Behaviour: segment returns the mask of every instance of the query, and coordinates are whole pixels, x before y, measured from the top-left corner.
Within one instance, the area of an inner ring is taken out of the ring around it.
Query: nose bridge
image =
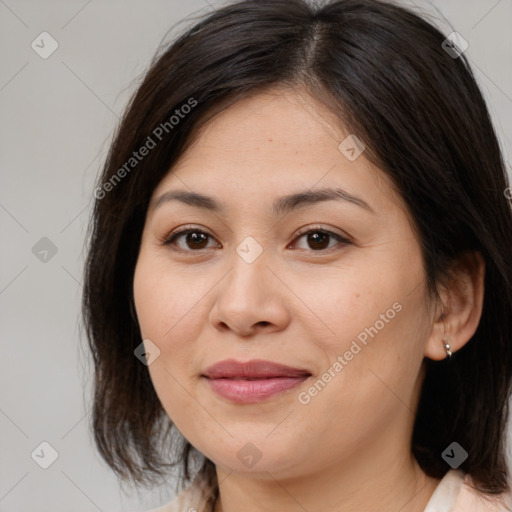
[[[245,302],[244,298],[249,301],[254,305],[261,304],[262,299],[268,298],[271,293],[269,280],[268,259],[268,251],[264,251],[262,246],[251,237],[248,237],[237,246],[232,259],[232,270],[231,274],[228,278],[228,286],[229,290],[224,291],[230,294],[235,294],[237,299],[241,305]]]

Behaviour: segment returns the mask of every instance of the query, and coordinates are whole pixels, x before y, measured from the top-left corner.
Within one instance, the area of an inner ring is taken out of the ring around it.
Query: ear
[[[484,295],[485,261],[480,253],[472,251],[462,254],[453,265],[450,270],[448,283],[439,289],[440,301],[437,306],[435,316],[430,335],[425,348],[425,356],[434,360],[441,360],[447,358],[444,343],[450,344],[450,351],[454,353],[464,346],[476,332],[482,314]]]

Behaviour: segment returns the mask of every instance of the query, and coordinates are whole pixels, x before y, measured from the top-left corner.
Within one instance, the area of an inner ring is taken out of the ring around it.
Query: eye
[[[304,232],[297,237],[296,241],[306,237],[306,242],[313,251],[318,252],[333,248],[329,244],[334,238],[338,243],[333,245],[345,245],[352,243],[348,239],[340,235],[330,231],[322,229],[311,229],[305,232]]]
[[[212,239],[211,235],[197,228],[185,227],[185,228],[171,234],[163,243],[163,245],[172,245],[176,246],[177,250],[184,251],[196,251],[208,248],[207,246],[209,238]],[[182,245],[177,242],[183,241]]]
[[[207,233],[197,228],[191,227],[186,227],[173,233],[164,240],[163,245],[168,246],[174,246],[178,251],[189,252],[196,252],[213,247],[208,246],[209,239],[213,241],[213,237]],[[300,234],[295,240],[299,240],[305,237],[306,243],[310,246],[305,249],[310,249],[316,252],[324,251],[338,245],[346,245],[351,243],[349,239],[338,234],[324,229],[310,229]],[[334,238],[337,243],[331,244]]]

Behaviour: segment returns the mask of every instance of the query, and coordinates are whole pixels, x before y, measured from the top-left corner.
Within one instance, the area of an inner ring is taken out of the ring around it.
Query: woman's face
[[[193,145],[155,189],[147,215],[134,280],[135,305],[146,349],[152,354],[149,373],[162,405],[179,430],[198,449],[220,467],[240,472],[289,477],[341,464],[356,464],[408,454],[415,402],[421,382],[421,364],[432,327],[420,248],[403,206],[383,173],[370,165],[347,132],[338,128],[332,114],[305,94],[278,90],[241,101],[213,119]],[[256,364],[244,368],[221,363],[216,374],[210,367],[227,360],[243,363],[256,360],[285,365],[288,369]],[[193,200],[184,194],[199,194],[209,199]],[[168,242],[178,230],[191,229]]]

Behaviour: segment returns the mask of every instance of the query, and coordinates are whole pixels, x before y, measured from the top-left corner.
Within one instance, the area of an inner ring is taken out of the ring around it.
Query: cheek
[[[134,276],[133,290],[135,307],[141,330],[142,336],[160,342],[170,338],[181,339],[174,334],[178,332],[186,325],[188,333],[195,323],[189,319],[195,316],[198,310],[195,306],[206,292],[198,281],[187,277],[169,267],[169,263],[162,258],[151,253],[151,249],[147,249],[143,247],[139,256]]]
[[[151,380],[156,393],[166,412],[180,431],[186,431],[190,428],[189,423],[191,414],[201,414],[194,410],[195,404],[187,391],[191,386],[191,376],[195,371],[191,364],[193,360],[193,347],[192,338],[198,335],[195,329],[200,327],[200,322],[195,319],[198,310],[192,306],[197,303],[197,288],[187,286],[177,274],[171,272],[147,251],[142,247],[134,274],[133,290],[135,307],[143,340],[148,339],[158,347],[159,355],[148,367]]]
[[[372,261],[360,261],[352,267],[352,272],[343,274],[343,282],[339,287],[331,286],[331,293],[317,307],[333,334],[327,337],[317,337],[315,341],[330,363],[325,369],[344,377],[334,379],[337,383],[329,386],[335,394],[324,398],[351,402],[351,397],[358,396],[362,405],[379,407],[378,402],[383,399],[381,392],[385,387],[381,380],[392,389],[404,389],[411,390],[418,375],[423,357],[424,347],[429,331],[429,319],[426,313],[427,299],[425,292],[425,280],[419,248],[412,244],[404,244],[393,251],[383,247],[378,258],[373,257]],[[409,265],[402,264],[406,254]],[[338,360],[337,368],[331,367]]]
[[[166,388],[173,387],[173,381],[172,376],[184,380],[182,376],[193,371],[190,364],[192,349],[194,345],[191,341],[197,336],[202,324],[197,317],[200,310],[196,305],[199,301],[198,294],[202,293],[199,287],[190,286],[176,273],[170,272],[166,266],[142,248],[135,271],[133,288],[135,308],[140,327],[142,338],[151,340],[158,348],[160,352],[158,358],[148,367],[158,393],[163,381]]]
[[[420,369],[423,358],[422,340],[426,331],[427,323],[418,312],[424,309],[423,287],[419,286],[412,294],[411,288],[403,283],[397,286],[391,278],[387,287],[358,286],[356,292],[339,295],[335,307],[329,308],[332,329],[336,332],[336,336],[317,340],[318,347],[329,362],[301,396],[299,410],[301,420],[308,424],[308,415],[317,418],[329,418],[329,422],[316,426],[319,430],[318,437],[328,439],[333,452],[355,449],[367,442],[368,438],[377,437],[383,425],[391,424],[409,408],[413,407]],[[332,425],[339,425],[351,442],[347,449],[346,439],[342,439],[333,432]]]
[[[398,259],[385,257],[380,261],[360,261],[347,272],[345,269],[333,275],[333,280],[317,281],[315,288],[310,285],[301,293],[310,298],[308,302],[329,330],[329,334],[316,340],[333,356],[341,351],[349,350],[352,341],[357,340],[368,346],[372,340],[381,340],[379,346],[388,346],[391,339],[409,337],[416,327],[421,323],[423,316],[417,313],[425,309],[424,292],[424,281],[420,260],[416,266],[415,259],[406,267],[397,263]],[[405,331],[405,336],[399,335]]]

